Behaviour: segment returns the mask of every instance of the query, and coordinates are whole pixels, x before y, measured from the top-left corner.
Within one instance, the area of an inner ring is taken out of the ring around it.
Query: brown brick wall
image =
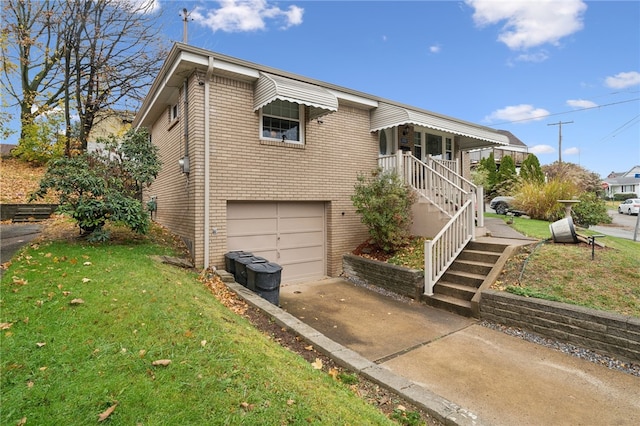
[[[224,254],[227,250],[226,204],[227,200],[302,201],[321,201],[326,203],[327,271],[328,275],[338,275],[342,269],[342,255],[352,250],[366,238],[366,230],[361,224],[350,199],[358,172],[368,172],[377,166],[378,136],[369,132],[369,111],[341,104],[338,111],[321,117],[322,123],[314,120],[305,124],[305,146],[277,143],[266,143],[259,138],[259,113],[253,111],[253,84],[216,76],[211,84],[210,114],[211,156],[211,228],[218,232],[210,234],[211,264],[220,267],[224,267]],[[163,169],[148,194],[162,193],[158,200],[157,220],[185,238],[193,240],[196,265],[203,265],[204,193],[204,89],[193,78],[190,84],[190,175],[188,180],[179,172],[178,161],[183,152],[182,121],[168,132],[167,115],[161,116],[153,127],[153,141],[161,147]]]

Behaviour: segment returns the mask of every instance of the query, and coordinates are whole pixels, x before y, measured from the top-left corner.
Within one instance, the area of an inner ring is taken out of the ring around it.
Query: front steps
[[[18,207],[17,211],[14,215],[12,219],[12,223],[33,222],[39,222],[48,219],[55,210],[55,207],[48,205],[33,205],[31,206],[22,206]]]
[[[499,243],[470,241],[434,287],[434,294],[430,296],[425,296],[424,300],[428,305],[447,310],[465,316],[474,316],[475,312],[473,300],[482,285],[497,265],[502,268],[503,263],[499,262],[509,245]]]

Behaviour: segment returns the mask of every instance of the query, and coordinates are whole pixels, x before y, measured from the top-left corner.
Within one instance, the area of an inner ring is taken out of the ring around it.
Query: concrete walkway
[[[640,425],[640,378],[604,367],[582,359],[484,327],[477,320],[463,317],[416,302],[409,302],[387,296],[353,284],[340,277],[299,284],[283,285],[280,289],[280,307],[276,307],[237,283],[227,285],[251,304],[260,308],[273,317],[277,323],[294,331],[340,364],[396,392],[427,411],[447,425]],[[488,239],[515,244],[529,244],[534,242],[512,230],[500,219],[489,219],[485,225],[491,235]]]

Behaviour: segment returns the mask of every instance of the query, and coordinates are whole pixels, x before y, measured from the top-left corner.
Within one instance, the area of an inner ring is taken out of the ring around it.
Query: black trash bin
[[[235,270],[234,277],[236,282],[246,287],[247,287],[247,265],[254,263],[265,263],[269,261],[261,257],[255,256],[242,256],[235,259]]]
[[[252,253],[239,250],[231,251],[225,254],[225,270],[231,274],[235,274],[235,260],[239,257],[244,257],[253,256]]]
[[[268,263],[251,263],[246,266],[247,272],[247,287],[254,290],[260,296],[276,306],[279,306],[279,291],[281,279],[281,275],[282,267],[278,264],[266,262]]]

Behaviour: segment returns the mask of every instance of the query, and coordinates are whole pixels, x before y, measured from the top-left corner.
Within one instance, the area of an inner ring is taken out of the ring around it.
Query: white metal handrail
[[[403,171],[403,180],[434,205],[449,217],[453,216],[461,205],[469,198],[469,193],[461,188],[448,178],[421,161],[410,153],[400,154],[397,161],[398,169]]]
[[[477,193],[478,188],[470,182],[456,174],[455,179],[460,182],[466,181],[475,191],[471,193],[465,190],[443,174],[414,157],[411,153],[403,153],[399,151],[396,155],[383,156],[379,158],[379,166],[386,171],[392,170],[399,174],[403,180],[423,196],[429,200],[440,210],[450,217],[447,223],[433,239],[425,241],[425,285],[424,294],[432,295],[435,284],[446,271],[468,242],[472,240],[474,235],[476,205],[478,200],[478,195],[482,196],[482,189]],[[443,170],[448,176],[450,171]]]
[[[433,295],[433,288],[437,282],[472,238],[474,234],[474,200],[471,199],[466,201],[458,211],[445,226],[433,239],[425,241],[425,255],[424,268],[425,284],[424,295]]]

